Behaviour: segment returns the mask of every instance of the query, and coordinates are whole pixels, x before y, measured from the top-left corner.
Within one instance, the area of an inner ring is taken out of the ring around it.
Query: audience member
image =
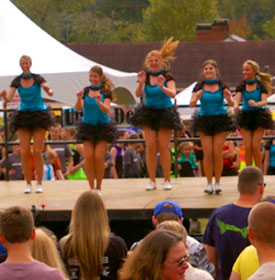
[[[6,261],[0,264],[0,279],[3,280],[24,279],[33,280],[31,279],[48,280],[62,280],[64,278],[58,270],[50,267],[43,263],[35,260],[32,256],[30,246],[35,237],[35,233],[33,217],[31,211],[20,206],[15,206],[7,209],[2,212],[0,218],[0,242],[4,245],[7,250],[8,254]]]
[[[56,159],[56,152],[54,151],[50,151],[45,152],[44,156],[44,160],[43,173],[42,180],[55,180],[55,176],[53,167],[53,163]]]
[[[259,257],[260,267],[248,280],[265,280],[274,278],[275,260],[275,204],[268,202],[261,202],[253,207],[248,217],[248,226],[249,239],[251,243],[256,247],[258,256]]]
[[[169,230],[174,232],[183,236],[183,242],[185,246],[187,255],[189,255],[187,240],[187,232],[184,226],[176,221],[165,221],[158,225],[157,229],[165,230]],[[188,261],[188,267],[185,272],[185,280],[209,280],[213,279],[213,278],[209,272],[193,267],[190,262],[192,257],[190,255],[190,260],[186,260]]]
[[[194,155],[192,146],[190,142],[183,142],[179,145],[178,150],[179,150],[178,163],[178,168],[180,176],[181,177],[194,177],[196,172],[197,167],[198,167],[195,154]]]
[[[24,179],[21,162],[21,149],[19,145],[20,144],[16,145],[13,145],[12,148],[12,153],[8,155],[8,160],[9,178],[11,180],[24,180]],[[4,174],[6,174],[6,157],[0,161],[0,172]]]
[[[71,149],[73,158],[73,165],[70,171],[70,175],[69,173],[66,179],[73,180],[87,179],[84,169],[83,169],[85,161],[83,160],[84,158],[84,147],[82,143],[74,144],[73,143],[68,145]],[[62,140],[65,140],[70,141],[75,140],[76,133],[76,129],[74,127],[70,127],[68,128],[62,128],[61,131],[61,136]]]
[[[188,257],[185,246],[183,242],[183,236],[171,231],[161,230],[155,230],[147,235],[135,251],[129,255],[124,264],[120,273],[122,280],[139,280],[144,279],[157,280],[161,279],[165,280],[178,279],[185,279],[184,276],[185,272],[188,267],[187,261]]]
[[[125,152],[123,158],[124,177],[127,178],[140,178],[141,176],[142,169],[140,161],[138,156],[136,150],[140,145],[139,143],[129,143],[128,147]],[[139,136],[135,133],[134,133],[129,136],[129,139],[135,139],[135,140],[139,139]]]
[[[171,221],[173,220],[179,222],[181,225],[183,222],[183,213],[179,205],[172,201],[166,200],[157,204],[154,210],[152,218],[152,224],[156,227],[161,223],[165,221]],[[213,277],[215,274],[215,269],[214,265],[209,262],[206,256],[206,252],[204,248],[201,243],[191,236],[187,236],[187,244],[189,249],[189,253],[191,256],[191,262],[192,266],[205,270],[207,270]],[[137,242],[132,245],[130,250],[134,250],[142,241]]]
[[[61,165],[61,169],[64,177],[66,178],[70,173],[73,165],[73,159],[72,152],[68,144],[65,144],[60,143],[56,144],[50,144],[50,147],[58,153]],[[51,128],[50,131],[50,139],[53,141],[59,141],[61,138],[61,130],[60,126],[57,124]]]
[[[105,155],[104,156],[104,166],[105,164],[104,178],[117,178],[117,175],[116,170],[114,166],[112,156],[110,152],[106,151]]]
[[[202,241],[204,243],[209,261],[215,264],[216,267],[217,279],[229,279],[234,262],[242,250],[249,245],[247,226],[247,218],[251,208],[262,199],[265,185],[262,171],[256,167],[245,167],[238,176],[238,183],[237,187],[239,192],[239,197],[236,202],[217,208],[212,214],[207,225]]]
[[[265,150],[264,155],[264,175],[275,175],[275,139],[271,139],[267,141],[266,142],[264,146]],[[275,134],[275,130],[268,130],[267,132],[267,136],[274,136]]]
[[[31,251],[32,257],[36,260],[44,263],[49,266],[53,268],[57,268],[62,274],[65,279],[68,279],[67,273],[66,273],[64,265],[57,248],[57,245],[52,237],[54,234],[50,231],[51,232],[51,236],[48,235],[49,229],[41,227],[42,228],[36,228],[35,233],[35,238],[31,244]]]
[[[120,268],[122,261],[127,255],[127,247],[123,239],[117,236],[111,234],[108,221],[107,213],[103,202],[100,196],[95,191],[91,190],[83,193],[80,196],[77,200],[73,208],[69,234],[64,237],[60,240],[60,244],[61,254],[71,279],[82,279],[81,277],[88,279],[117,279],[117,270]]]
[[[123,157],[126,149],[125,144],[126,143],[115,143],[110,150],[113,160],[113,163],[115,167],[118,178],[122,178],[123,174]],[[117,135],[117,140],[124,140],[128,138],[127,130],[118,130]]]

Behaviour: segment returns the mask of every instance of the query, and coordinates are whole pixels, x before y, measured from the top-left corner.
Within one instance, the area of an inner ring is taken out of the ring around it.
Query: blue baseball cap
[[[183,211],[182,211],[180,206],[176,203],[172,201],[166,200],[161,202],[156,205],[153,214],[153,216],[157,216],[159,214],[163,212],[168,212],[176,214],[179,218],[183,218]],[[168,204],[172,206],[172,208],[170,208],[162,207],[166,204]]]

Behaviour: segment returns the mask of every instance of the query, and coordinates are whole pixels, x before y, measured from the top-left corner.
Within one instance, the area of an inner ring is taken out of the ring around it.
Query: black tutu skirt
[[[194,136],[197,132],[201,132],[206,135],[212,136],[216,134],[217,133],[224,131],[228,131],[229,132],[234,130],[235,128],[232,118],[229,114],[218,115],[214,116],[199,116],[197,111],[192,117],[192,124],[191,128],[194,134]]]
[[[255,130],[259,127],[261,127],[265,129],[273,129],[274,125],[270,111],[267,109],[263,110],[247,111],[239,111],[237,115],[237,123],[240,128],[244,128],[248,130],[254,131]]]
[[[19,129],[26,129],[32,131],[36,130],[37,129],[43,129],[47,130],[52,126],[55,124],[56,120],[55,121],[55,116],[53,112],[49,107],[47,110],[35,111],[34,112],[30,111],[17,111],[11,115],[10,124],[10,129],[13,133]]]
[[[165,128],[177,130],[182,130],[183,128],[179,115],[175,107],[159,109],[143,106],[145,105],[141,105],[139,106],[138,106],[134,113],[134,114],[130,120],[130,123],[134,126],[139,127],[148,126],[153,130],[158,130],[161,128]]]
[[[109,122],[104,124],[92,125],[81,122],[79,126],[78,127],[76,136],[77,140],[84,141],[90,141],[94,143],[96,143],[100,141],[105,141],[109,143],[110,143],[114,142],[117,136],[117,131],[113,123]]]

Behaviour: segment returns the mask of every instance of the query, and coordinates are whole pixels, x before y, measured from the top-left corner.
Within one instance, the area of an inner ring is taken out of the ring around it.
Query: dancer
[[[84,108],[82,121],[79,127],[77,135],[77,139],[83,141],[84,149],[85,170],[91,190],[95,188],[94,181],[96,176],[96,190],[100,196],[101,194],[101,185],[104,174],[104,155],[107,149],[107,143],[114,141],[116,134],[116,128],[110,123],[110,119],[108,115],[112,98],[112,91],[113,85],[111,81],[105,76],[101,67],[96,65],[97,66],[92,67],[89,73],[89,78],[91,85],[77,92],[77,101],[75,106],[78,111]]]
[[[222,153],[223,147],[227,133],[233,129],[233,124],[231,118],[227,115],[224,103],[224,98],[225,98],[229,106],[234,106],[234,102],[232,98],[230,90],[225,86],[219,78],[219,74],[217,62],[213,60],[208,60],[203,63],[203,73],[204,79],[195,86],[193,92],[190,102],[190,107],[194,107],[199,99],[201,104],[199,112],[193,116],[193,129],[195,134],[199,135],[202,144],[204,159],[203,160],[204,169],[207,180],[207,185],[204,191],[209,194],[213,193],[212,175],[215,175],[215,186],[214,190],[217,195],[222,191],[220,185],[220,178],[222,173],[223,163],[223,158]]]
[[[26,194],[31,193],[32,189],[31,180],[30,151],[30,142],[33,137],[33,150],[36,169],[37,183],[36,188],[36,192],[39,193],[43,192],[42,184],[43,166],[44,162],[42,154],[47,129],[51,127],[54,123],[54,117],[44,103],[41,92],[41,87],[45,90],[48,95],[52,96],[53,92],[42,76],[29,72],[32,65],[32,61],[30,57],[24,54],[20,59],[20,66],[23,71],[21,75],[16,77],[12,82],[8,93],[4,90],[0,93],[5,102],[11,101],[17,89],[21,98],[20,106],[13,119],[10,126],[12,131],[16,131],[19,137],[21,150],[22,168],[27,185],[24,191]]]
[[[137,109],[131,120],[132,124],[136,126],[142,126],[145,132],[146,154],[146,163],[148,170],[150,181],[146,188],[146,191],[155,190],[156,188],[157,151],[160,150],[160,160],[164,175],[164,190],[171,190],[172,188],[170,181],[171,157],[169,146],[172,129],[182,130],[182,125],[180,119],[175,107],[173,105],[171,99],[176,96],[176,85],[174,80],[170,73],[166,71],[171,67],[169,61],[176,59],[173,54],[178,45],[179,41],[172,42],[173,38],[166,40],[160,50],[154,50],[148,53],[144,63],[147,70],[147,72],[142,71],[138,73],[138,85],[136,91],[136,96],[139,97],[145,92],[145,104]]]
[[[245,80],[240,83],[236,90],[236,97],[234,109],[235,113],[239,111],[239,105],[242,99],[243,102],[241,111],[237,114],[237,120],[242,134],[245,151],[245,157],[246,165],[248,166],[252,165],[252,161],[254,156],[255,165],[260,168],[262,168],[262,159],[260,145],[265,129],[273,129],[273,123],[271,114],[266,107],[268,94],[271,92],[271,75],[261,72],[258,63],[252,60],[246,60],[243,65],[243,76]]]

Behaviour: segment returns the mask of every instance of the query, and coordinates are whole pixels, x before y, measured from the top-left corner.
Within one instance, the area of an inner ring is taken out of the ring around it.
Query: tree
[[[234,34],[238,35],[243,38],[247,39],[248,37],[251,33],[251,28],[248,23],[246,17],[243,17],[239,20],[235,19],[237,18],[232,18],[229,22],[229,32],[230,34]]]
[[[266,22],[263,26],[263,30],[264,30],[267,36],[267,39],[275,40],[275,15],[272,20],[270,20],[266,21]]]
[[[213,22],[214,17],[217,17],[216,0],[192,0],[194,1],[186,0],[150,0],[150,6],[145,10],[143,15],[144,23],[144,27],[146,31],[146,39],[149,41],[161,41],[171,36],[182,41],[190,41],[194,39],[195,35],[196,23]]]

